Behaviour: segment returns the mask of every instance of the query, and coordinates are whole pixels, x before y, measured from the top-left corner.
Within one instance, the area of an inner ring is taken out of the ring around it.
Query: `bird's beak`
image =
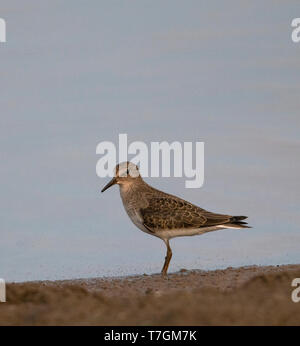
[[[100,191],[103,192],[109,188],[110,187],[117,183],[117,181],[115,177]]]

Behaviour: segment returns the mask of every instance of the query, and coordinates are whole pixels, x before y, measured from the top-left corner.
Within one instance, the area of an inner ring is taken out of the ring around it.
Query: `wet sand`
[[[300,303],[294,303],[291,299],[291,294],[294,288],[290,284],[295,277],[300,278],[300,265],[277,266],[229,268],[222,270],[208,271],[194,270],[188,271],[183,269],[179,272],[170,274],[166,280],[158,274],[116,278],[102,278],[16,283],[7,284],[7,303],[0,303],[0,325],[300,325]]]

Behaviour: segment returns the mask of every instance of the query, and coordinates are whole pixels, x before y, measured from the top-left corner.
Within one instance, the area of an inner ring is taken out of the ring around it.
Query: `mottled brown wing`
[[[200,208],[188,202],[169,196],[171,197],[150,198],[149,204],[146,208],[142,208],[140,211],[144,221],[144,225],[149,229],[155,230],[156,229],[172,229],[193,228],[197,228],[218,225],[229,222],[231,218],[229,215],[215,214]]]

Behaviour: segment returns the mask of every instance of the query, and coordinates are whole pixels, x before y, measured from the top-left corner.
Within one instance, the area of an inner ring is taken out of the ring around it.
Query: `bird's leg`
[[[167,272],[170,261],[172,257],[172,251],[169,244],[169,240],[164,240],[165,243],[167,247],[167,251],[165,259],[164,265],[161,272],[162,275],[165,276],[167,275]]]

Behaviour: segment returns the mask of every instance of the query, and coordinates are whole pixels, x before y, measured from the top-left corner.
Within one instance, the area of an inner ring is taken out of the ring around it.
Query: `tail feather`
[[[247,219],[247,216],[233,216],[230,220],[230,222],[225,225],[228,226],[235,228],[251,228],[248,224],[247,222],[241,221]]]
[[[231,219],[232,222],[238,222],[242,220],[244,220],[248,218],[247,216],[233,216]]]
[[[251,228],[253,227],[246,225],[248,224],[232,223],[227,223],[223,225],[221,225],[225,228],[235,228],[239,229],[244,228]]]

